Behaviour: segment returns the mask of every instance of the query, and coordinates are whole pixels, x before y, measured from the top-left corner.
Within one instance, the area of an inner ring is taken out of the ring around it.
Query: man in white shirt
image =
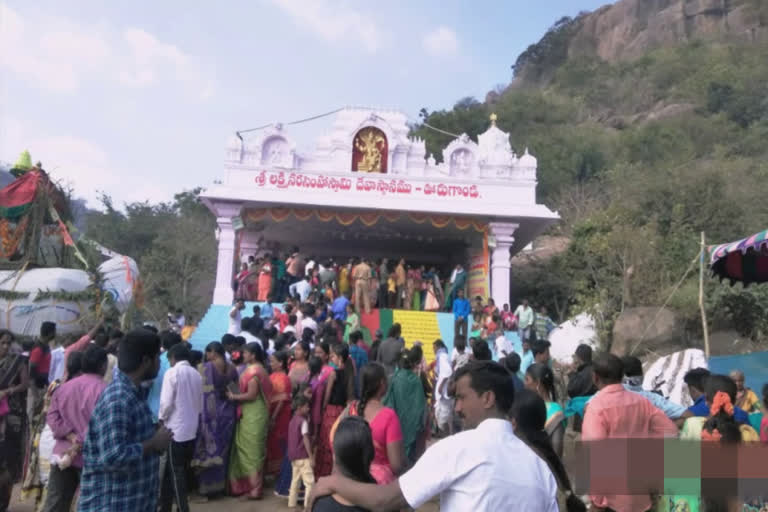
[[[191,354],[185,344],[181,343],[171,347],[167,354],[171,368],[164,373],[160,400],[159,421],[172,432],[173,438],[168,449],[161,487],[160,512],[170,512],[175,501],[179,512],[189,512],[187,493],[187,470],[194,454],[199,418],[203,404],[202,378],[199,372],[190,366],[189,361]]]
[[[283,333],[293,333],[295,337],[297,335],[296,334],[297,315],[293,314],[290,314],[289,317],[288,321],[288,325],[284,328]]]
[[[59,345],[51,350],[51,358],[49,374],[48,376],[49,384],[58,379],[62,378],[64,373],[65,359],[65,346]]]
[[[312,272],[315,267],[316,263],[314,256],[310,256],[308,261],[305,266],[305,276],[312,276]]]
[[[508,340],[502,330],[499,335],[496,337],[494,345],[497,356],[500,359],[514,352],[514,348],[510,340]]]
[[[559,511],[556,481],[546,462],[514,434],[512,424],[507,418],[514,396],[513,384],[506,370],[497,363],[489,361],[471,361],[456,372],[456,414],[462,418],[466,430],[438,442],[430,447],[412,468],[398,479],[387,485],[364,484],[336,474],[320,479],[312,491],[312,498],[335,493],[356,505],[371,510],[399,510],[419,507],[439,493],[441,512],[452,512],[512,510],[527,512],[555,512]]]
[[[264,346],[262,341],[254,332],[253,324],[256,323],[254,318],[244,318],[241,323],[242,330],[240,336],[244,338],[246,344],[254,342],[259,344],[263,350]]]
[[[308,328],[312,330],[316,335],[318,328],[317,323],[313,317],[316,311],[315,306],[308,304],[303,306],[303,311],[304,315],[301,321],[300,328],[299,337],[303,336],[304,329]]]
[[[227,333],[236,336],[240,334],[241,330],[241,323],[242,319],[241,315],[241,311],[245,309],[245,304],[243,299],[238,299],[235,303],[229,314],[229,327]]]
[[[534,313],[527,300],[523,300],[521,305],[516,308],[514,315],[518,320],[518,332],[521,342],[524,342],[530,340],[531,329],[534,321]]]
[[[436,375],[435,400],[435,416],[438,429],[441,433],[446,434],[450,433],[450,427],[452,423],[452,416],[453,402],[449,395],[448,390],[449,382],[452,375],[452,368],[447,349],[441,339],[434,342],[433,347],[436,358],[436,363],[435,367]]]
[[[291,285],[289,288],[289,292],[291,297],[298,295],[302,303],[306,301],[311,291],[311,286],[309,282],[310,278],[309,276],[305,276],[304,278]]]

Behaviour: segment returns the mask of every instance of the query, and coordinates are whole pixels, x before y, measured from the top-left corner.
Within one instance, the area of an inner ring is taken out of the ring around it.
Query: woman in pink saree
[[[394,481],[405,466],[405,456],[402,431],[397,414],[393,409],[383,406],[382,401],[388,389],[386,371],[383,366],[377,363],[370,363],[362,368],[361,383],[361,400],[351,403],[348,409],[348,416],[360,416],[368,422],[372,432],[375,452],[374,459],[370,469],[371,474],[379,485],[384,485]]]

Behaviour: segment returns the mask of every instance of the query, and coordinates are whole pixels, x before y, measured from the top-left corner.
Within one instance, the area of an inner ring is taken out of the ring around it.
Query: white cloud
[[[18,12],[0,3],[0,47],[9,50],[0,52],[0,67],[22,77],[34,86],[56,92],[67,93],[77,91],[84,82],[115,82],[131,88],[144,88],[163,82],[181,86],[183,90],[204,99],[212,95],[213,85],[198,61],[175,46],[161,41],[151,34],[139,28],[129,27],[122,29],[101,24],[84,24],[62,17],[53,17],[42,14],[26,19]]]
[[[350,40],[362,44],[369,52],[374,53],[382,47],[387,35],[372,21],[373,15],[327,0],[270,0],[278,7],[293,18],[297,23],[309,29],[324,40],[331,42],[337,42],[341,40]]]
[[[150,200],[155,202],[172,200],[173,194],[170,184],[155,180],[148,183],[135,173],[121,167],[111,160],[107,151],[97,144],[81,137],[67,135],[47,134],[44,130],[13,118],[4,118],[0,135],[0,155],[11,163],[15,161],[21,151],[28,149],[34,162],[40,161],[53,180],[65,187],[72,187],[76,196],[86,199],[88,208],[100,208],[98,198],[102,191],[116,199],[116,206],[122,206],[123,202]]]
[[[455,55],[459,47],[459,43],[458,38],[454,30],[445,26],[441,26],[426,34],[423,39],[422,44],[425,51],[432,56],[445,57]]]

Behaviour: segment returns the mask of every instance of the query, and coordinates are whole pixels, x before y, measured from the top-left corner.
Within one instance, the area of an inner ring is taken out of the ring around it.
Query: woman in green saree
[[[249,499],[261,499],[263,492],[263,481],[269,418],[269,405],[272,387],[269,377],[263,365],[263,351],[258,343],[253,342],[246,345],[243,354],[246,367],[239,379],[239,393],[228,392],[228,398],[239,403],[237,414],[239,419],[236,428],[232,446],[228,474],[231,493]]]
[[[418,454],[415,449],[417,442],[425,431],[428,417],[425,392],[418,372],[422,354],[421,350],[410,349],[403,352],[399,366],[392,377],[388,391],[383,401],[383,405],[394,409],[399,419],[403,436],[403,443],[406,455],[411,462],[415,462]]]
[[[343,336],[343,341],[348,344],[350,334],[360,329],[360,319],[359,314],[355,312],[354,306],[351,304],[347,304],[347,317],[345,321],[345,328]]]

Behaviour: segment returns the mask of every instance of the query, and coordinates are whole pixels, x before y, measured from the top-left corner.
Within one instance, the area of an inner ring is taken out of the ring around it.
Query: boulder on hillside
[[[533,263],[538,263],[545,262],[557,255],[561,254],[567,250],[571,241],[570,237],[560,236],[553,236],[541,235],[534,240],[532,249],[522,251],[515,255],[511,260],[511,266],[524,266]]]
[[[611,352],[619,356],[628,355],[634,349],[633,355],[640,356],[649,352],[659,355],[665,355],[686,348],[683,323],[675,312],[668,308],[646,307],[634,307],[625,309],[616,320],[613,329]]]

